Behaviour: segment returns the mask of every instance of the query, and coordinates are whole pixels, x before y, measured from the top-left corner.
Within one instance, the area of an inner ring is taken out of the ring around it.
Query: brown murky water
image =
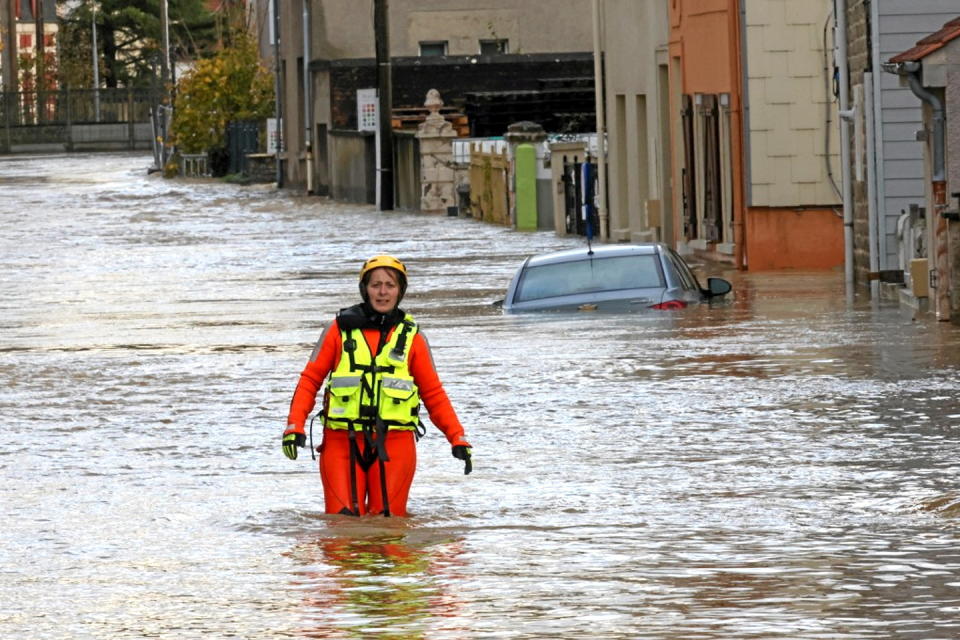
[[[0,411],[0,502],[0,638],[749,638],[954,638],[960,636],[960,380],[960,331],[891,307],[846,302],[839,274],[726,274],[736,286],[732,301],[676,313],[506,316],[491,306],[525,254],[578,244],[546,233],[523,234],[466,220],[393,213],[291,196],[268,188],[165,181],[145,174],[150,158],[138,155],[0,158]],[[354,278],[361,259],[379,251],[405,258],[412,274],[407,304],[431,339],[438,367],[475,447],[475,473],[467,478],[436,430],[422,442],[409,519],[324,517],[319,482],[310,458],[288,462],[278,447],[290,395],[321,324],[356,297]]]

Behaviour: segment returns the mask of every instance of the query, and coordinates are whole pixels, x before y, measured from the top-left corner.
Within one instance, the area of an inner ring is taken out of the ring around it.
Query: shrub
[[[256,43],[251,36],[244,34],[234,38],[232,45],[219,51],[214,57],[197,61],[193,69],[180,78],[177,85],[177,95],[172,129],[174,142],[182,153],[200,153],[223,145],[227,123],[233,120],[261,120],[273,114],[274,94],[273,74],[262,65],[259,59]]]

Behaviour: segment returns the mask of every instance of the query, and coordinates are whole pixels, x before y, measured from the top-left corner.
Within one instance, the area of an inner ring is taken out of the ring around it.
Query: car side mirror
[[[708,288],[708,292],[711,297],[720,296],[727,294],[732,290],[732,286],[730,282],[722,278],[714,277],[709,277],[707,280]]]

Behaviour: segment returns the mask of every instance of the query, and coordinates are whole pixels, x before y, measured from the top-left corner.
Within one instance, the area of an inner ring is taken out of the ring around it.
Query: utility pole
[[[392,113],[392,76],[389,41],[388,0],[374,0],[374,23],[377,76],[378,106],[379,160],[378,167],[379,199],[379,211],[393,210],[394,206],[393,188],[394,174],[392,127],[391,119]]]

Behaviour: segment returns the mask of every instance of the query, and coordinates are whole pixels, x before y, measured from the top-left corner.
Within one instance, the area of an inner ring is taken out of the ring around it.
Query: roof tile
[[[925,37],[919,40],[915,46],[895,56],[891,57],[889,61],[893,63],[908,62],[915,62],[921,60],[930,54],[940,49],[954,39],[960,37],[960,15],[946,23],[940,30]]]

